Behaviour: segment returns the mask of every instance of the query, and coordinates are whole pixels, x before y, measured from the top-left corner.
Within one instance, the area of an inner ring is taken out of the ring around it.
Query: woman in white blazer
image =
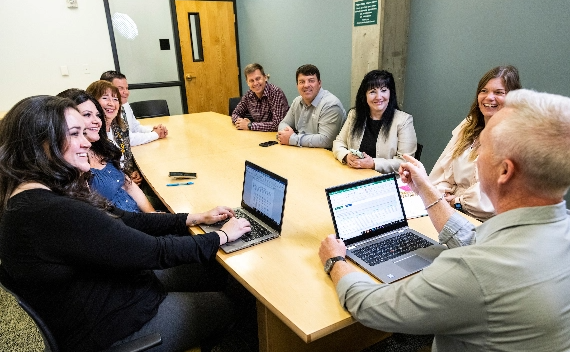
[[[479,82],[474,99],[467,117],[453,130],[451,139],[434,166],[429,176],[430,180],[443,194],[450,205],[482,221],[494,216],[495,211],[489,199],[481,192],[476,165],[476,159],[478,155],[479,139],[480,134],[494,114],[502,108],[506,95],[509,91],[521,88],[518,70],[513,66],[496,66],[483,75]]]
[[[414,155],[417,145],[417,141],[412,116],[398,109],[397,99],[394,79],[392,74],[383,70],[373,70],[365,75],[358,90],[355,101],[355,107],[350,110],[346,122],[333,143],[332,151],[337,159],[344,164],[354,168],[365,168],[374,169],[381,173],[398,172],[399,165],[404,162],[402,154]]]

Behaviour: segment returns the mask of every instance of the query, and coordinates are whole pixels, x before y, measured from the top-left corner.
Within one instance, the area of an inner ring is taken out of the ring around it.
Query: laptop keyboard
[[[244,218],[250,222],[251,226],[251,231],[241,236],[241,238],[244,242],[248,242],[256,239],[270,235],[271,233],[270,231],[260,225],[246,213],[238,209],[234,210],[236,217],[240,218]],[[230,219],[226,219],[216,223],[215,225],[222,225],[226,223]]]
[[[426,248],[434,244],[410,232],[406,232],[380,242],[374,243],[363,248],[351,251],[357,256],[371,266],[373,266],[386,261],[392,259],[420,248]]]

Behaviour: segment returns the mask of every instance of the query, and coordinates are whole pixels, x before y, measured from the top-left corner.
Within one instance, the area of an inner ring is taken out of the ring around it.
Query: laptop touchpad
[[[412,256],[405,258],[394,263],[398,265],[398,266],[405,270],[409,272],[414,272],[426,267],[430,264],[430,262],[416,255],[412,255]]]

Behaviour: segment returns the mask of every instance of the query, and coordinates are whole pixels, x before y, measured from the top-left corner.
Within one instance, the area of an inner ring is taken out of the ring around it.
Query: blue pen
[[[172,186],[187,185],[191,185],[195,183],[191,182],[185,182],[183,183],[170,183],[165,185],[168,186]]]

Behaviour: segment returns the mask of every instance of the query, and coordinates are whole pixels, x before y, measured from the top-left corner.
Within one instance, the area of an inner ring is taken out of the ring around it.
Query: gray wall
[[[466,115],[474,97],[477,83],[481,76],[492,67],[503,64],[512,64],[519,68],[523,87],[570,96],[570,22],[566,19],[570,11],[570,0],[525,1],[517,0],[481,0],[477,1],[459,0],[412,0],[411,7],[404,110],[413,115],[419,142],[425,144],[422,159],[429,172],[450,138],[452,131]],[[237,0],[241,67],[256,61],[262,64],[271,75],[271,81],[282,88],[290,101],[298,95],[293,74],[298,66],[305,63],[314,63],[321,69],[323,86],[339,97],[347,110],[351,105],[350,82],[352,14],[353,1],[303,0],[277,1],[259,0]],[[242,81],[243,91],[247,91],[247,85]]]
[[[469,1],[463,0],[442,0],[432,1],[412,0],[405,94],[406,98],[404,110],[413,115],[418,141],[424,145],[422,160],[429,172],[450,138],[452,131],[466,115],[475,96],[477,83],[482,75],[492,67],[503,64],[514,64],[519,70],[523,87],[553,93],[570,96],[570,22],[567,17],[570,12],[570,2],[566,0],[529,1],[511,0],[494,1],[490,0]],[[570,193],[565,198],[570,203]]]
[[[523,87],[570,96],[570,44],[569,40],[570,24],[568,17],[570,2],[566,0],[527,1],[513,0],[494,1],[490,0],[469,1],[447,0],[429,1],[411,0],[410,32],[405,93],[406,99],[404,110],[413,115],[418,141],[424,145],[422,160],[429,172],[450,138],[452,131],[466,115],[475,96],[477,84],[482,75],[492,67],[503,64],[514,64],[519,70]]]
[[[240,53],[240,63],[242,70],[248,63],[259,62],[271,76],[270,82],[280,87],[285,93],[290,103],[298,94],[296,87],[295,70],[303,64],[312,63],[319,68],[323,88],[330,91],[340,99],[346,110],[351,105],[350,90],[352,19],[352,0],[297,0],[279,1],[257,0],[236,0]],[[244,94],[248,88],[242,76],[242,88]]]

